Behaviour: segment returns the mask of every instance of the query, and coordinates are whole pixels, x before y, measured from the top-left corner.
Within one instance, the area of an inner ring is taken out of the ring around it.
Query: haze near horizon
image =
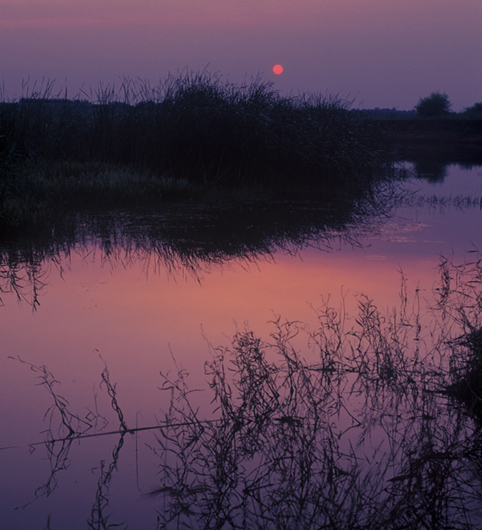
[[[0,85],[3,98],[13,99],[22,96],[22,83],[29,79],[31,83],[44,79],[55,80],[56,89],[67,88],[69,98],[98,87],[99,83],[119,85],[123,77],[156,82],[179,72],[207,70],[237,84],[260,75],[284,95],[309,92],[337,96],[352,101],[354,107],[412,109],[421,98],[435,91],[448,93],[453,109],[458,111],[482,100],[482,40],[479,35],[482,24],[482,2],[478,0],[407,0],[401,1],[371,0],[249,0],[239,3],[222,0],[112,0],[84,0],[81,4],[72,0],[0,0]],[[283,73],[277,76],[272,69],[275,64],[283,65]]]

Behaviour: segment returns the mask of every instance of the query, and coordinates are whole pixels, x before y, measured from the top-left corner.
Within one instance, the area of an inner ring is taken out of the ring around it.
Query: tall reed
[[[294,188],[317,184],[325,191],[339,191],[354,185],[368,176],[384,162],[382,138],[367,122],[348,112],[346,103],[338,99],[315,96],[281,97],[270,82],[257,78],[246,84],[238,85],[225,82],[219,77],[204,72],[171,77],[153,88],[146,82],[124,79],[118,91],[113,85],[100,86],[96,93],[82,94],[73,100],[54,92],[53,85],[47,82],[43,89],[28,90],[20,101],[0,103],[0,135],[2,142],[0,158],[4,164],[26,159],[35,160],[100,161],[130,166],[197,182],[221,183],[231,186],[258,181],[291,184]]]

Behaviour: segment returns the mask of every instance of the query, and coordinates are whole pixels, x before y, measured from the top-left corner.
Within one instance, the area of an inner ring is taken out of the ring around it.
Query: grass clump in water
[[[125,168],[169,182],[171,186],[164,186],[164,198],[169,197],[167,187],[175,194],[186,184],[234,189],[263,186],[272,193],[283,193],[289,197],[298,194],[310,195],[316,192],[319,200],[343,196],[368,187],[374,178],[380,175],[387,162],[385,147],[376,128],[347,110],[348,105],[339,99],[316,96],[281,97],[271,84],[258,78],[247,84],[237,86],[205,73],[169,77],[165,82],[153,87],[146,83],[124,80],[118,92],[113,86],[101,87],[87,100],[68,100],[65,94],[55,94],[49,82],[42,90],[33,89],[18,101],[0,103],[0,164],[2,168],[0,216],[11,216],[12,200],[36,203],[37,196],[55,196],[55,201],[76,193],[77,183],[68,176],[74,169],[66,170],[65,183],[50,186],[44,181],[51,180],[51,164],[86,164],[86,170],[91,169],[93,163]],[[143,195],[146,186],[133,186],[131,179],[119,179],[115,190],[105,188],[105,180],[94,171],[90,192],[85,186],[77,201],[89,204],[105,193],[116,195],[122,183],[124,195]],[[159,202],[159,192],[151,196],[151,203]],[[37,169],[32,173],[32,163]]]
[[[441,264],[441,280],[435,291],[435,312],[425,313],[418,288],[412,301],[403,279],[399,307],[392,313],[382,313],[368,297],[360,296],[358,312],[350,318],[345,312],[326,305],[317,313],[319,324],[313,331],[298,322],[276,322],[268,340],[263,340],[248,330],[236,333],[230,346],[214,348],[205,369],[212,395],[213,409],[208,423],[197,409],[183,369],[176,375],[164,374],[164,389],[172,396],[163,433],[158,438],[160,487],[151,493],[163,502],[161,529],[184,524],[204,528],[355,528],[360,529],[443,528],[472,528],[480,522],[481,436],[473,415],[455,406],[447,393],[454,376],[454,363],[463,368],[461,382],[480,382],[480,331],[473,331],[480,320],[480,261],[456,266],[446,261]],[[306,331],[309,349],[319,358],[312,363],[303,355],[312,356],[298,341]],[[457,288],[446,281],[454,272],[458,275]],[[469,347],[457,350],[459,343]]]
[[[10,236],[15,233],[38,229],[43,226],[54,226],[66,213],[91,212],[102,210],[135,210],[141,208],[146,212],[162,203],[177,201],[188,201],[200,195],[200,187],[181,178],[177,179],[167,176],[156,176],[149,172],[111,164],[95,162],[29,161],[19,169],[3,175],[0,185],[0,235],[2,230],[8,231]]]

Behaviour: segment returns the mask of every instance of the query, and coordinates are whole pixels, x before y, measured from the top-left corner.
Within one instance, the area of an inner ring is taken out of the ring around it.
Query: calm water
[[[442,255],[461,262],[482,248],[482,167],[448,166],[439,179],[413,178],[404,186],[414,194],[406,196],[390,215],[353,228],[355,241],[333,235],[328,244],[288,245],[286,249],[244,258],[199,260],[187,268],[182,262],[163,259],[154,249],[140,246],[133,252],[113,245],[110,253],[93,241],[86,241],[41,263],[38,274],[38,308],[32,311],[32,285],[25,276],[20,290],[27,300],[19,301],[15,292],[2,293],[3,306],[0,310],[1,355],[0,359],[1,425],[0,442],[1,478],[0,520],[4,529],[54,529],[94,527],[96,502],[106,493],[109,503],[104,512],[112,515],[107,523],[129,523],[129,528],[156,528],[156,510],[163,510],[162,501],[146,494],[160,486],[158,471],[159,456],[149,448],[156,444],[156,432],[143,431],[125,436],[115,469],[99,490],[99,482],[112,462],[119,439],[119,434],[73,441],[62,453],[60,443],[53,445],[53,456],[42,443],[50,427],[52,437],[67,433],[60,428],[58,409],[52,409],[53,398],[33,367],[43,366],[55,376],[54,392],[68,401],[67,410],[92,424],[88,433],[119,430],[119,421],[101,378],[105,362],[128,428],[156,426],[169,407],[169,396],[159,390],[162,383],[159,373],[182,367],[189,372],[190,387],[206,388],[203,363],[213,357],[211,346],[228,345],[235,330],[247,327],[266,339],[273,330],[272,319],[298,320],[316,327],[316,311],[328,299],[336,308],[344,299],[348,317],[356,306],[358,294],[365,293],[382,309],[389,311],[398,306],[402,270],[411,296],[417,290],[430,299]],[[194,401],[209,412],[210,395],[199,393]],[[307,348],[303,355],[313,360],[316,355]]]

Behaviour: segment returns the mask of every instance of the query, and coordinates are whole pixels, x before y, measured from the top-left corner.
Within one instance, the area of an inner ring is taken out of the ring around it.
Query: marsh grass
[[[45,445],[47,456],[50,466],[50,472],[46,481],[35,489],[33,499],[22,506],[23,509],[42,497],[50,497],[59,486],[58,477],[70,467],[70,453],[74,437],[86,434],[93,426],[92,417],[79,415],[73,412],[67,399],[59,393],[58,388],[60,384],[51,371],[44,365],[35,365],[20,358],[8,357],[28,366],[38,379],[38,385],[46,389],[52,401],[51,405],[43,416],[47,426],[45,433]],[[32,451],[41,443],[34,443],[29,447]]]
[[[150,173],[124,167],[101,163],[59,162],[29,162],[24,164],[21,171],[13,173],[3,180],[2,203],[0,214],[0,233],[4,231],[5,239],[30,230],[55,229],[55,225],[67,215],[104,210],[135,210],[141,208],[148,211],[163,204],[182,201],[188,202],[201,195],[199,187],[182,178],[176,179],[167,176],[157,177]]]
[[[108,368],[99,353],[100,360],[104,363],[100,387],[110,400],[111,408],[117,417],[119,425],[117,430],[106,432],[105,428],[109,423],[106,417],[101,415],[97,408],[97,396],[95,396],[95,408],[86,413],[76,414],[67,399],[60,394],[58,389],[60,383],[45,365],[35,365],[17,357],[12,359],[28,366],[38,379],[38,385],[46,389],[53,402],[43,417],[46,423],[45,442],[35,442],[29,445],[31,452],[43,445],[46,450],[46,456],[50,466],[50,471],[45,481],[35,489],[32,500],[17,508],[25,509],[43,497],[50,497],[59,487],[59,480],[62,474],[69,469],[72,462],[71,457],[72,448],[79,440],[108,435],[118,435],[109,462],[100,461],[99,468],[91,471],[99,473],[96,492],[90,515],[87,521],[87,527],[93,530],[127,527],[122,523],[111,521],[112,515],[110,504],[110,484],[118,469],[118,463],[125,436],[129,431],[119,404],[115,385],[111,382]],[[49,514],[46,527],[50,528],[51,517]]]
[[[364,191],[390,166],[386,141],[376,127],[348,112],[348,104],[336,98],[324,98],[316,96],[281,97],[271,84],[257,78],[246,84],[235,85],[206,73],[173,76],[157,86],[125,79],[117,91],[114,86],[100,86],[96,93],[70,100],[47,81],[31,89],[25,88],[25,96],[18,101],[0,103],[0,166],[2,170],[0,220],[14,224],[29,212],[40,217],[43,204],[64,203],[64,196],[77,196],[76,205],[89,205],[98,201],[144,201],[148,196],[152,205],[166,199],[190,196],[197,186],[228,189],[264,188],[275,194],[287,197],[316,194],[318,200],[326,201]],[[91,173],[90,188],[87,183],[74,177],[78,172]],[[105,171],[117,175],[106,187]]]

